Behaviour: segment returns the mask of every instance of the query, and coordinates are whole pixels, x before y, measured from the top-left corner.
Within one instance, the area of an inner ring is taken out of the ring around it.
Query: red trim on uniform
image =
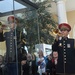
[[[57,28],[61,29],[63,27],[61,26],[69,28],[69,32],[71,30],[71,26],[69,24],[65,23],[63,23],[59,24],[59,27]]]

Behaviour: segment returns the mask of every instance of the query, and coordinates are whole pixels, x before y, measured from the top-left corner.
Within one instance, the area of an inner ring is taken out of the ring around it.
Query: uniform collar
[[[67,37],[63,37],[63,40],[67,40],[69,38]]]

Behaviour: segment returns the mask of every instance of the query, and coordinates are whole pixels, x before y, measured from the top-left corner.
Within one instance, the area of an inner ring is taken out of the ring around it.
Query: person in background
[[[38,67],[38,71],[40,75],[45,75],[46,73],[46,63],[45,58],[43,54],[43,51],[41,50],[40,49],[38,53],[39,55],[39,56],[37,60]]]
[[[37,75],[38,66],[37,66],[36,62],[36,58],[35,54],[32,54],[32,75]]]
[[[4,66],[3,61],[3,57],[4,56],[0,55],[0,75],[3,75],[3,71],[4,73],[3,68]]]
[[[46,75],[52,75],[52,54],[51,54],[47,56],[48,60],[47,58],[48,62],[46,64]]]
[[[8,75],[8,70],[6,64],[4,64],[4,59],[2,55],[0,55],[0,75]]]
[[[15,75],[19,74],[20,75],[20,70],[18,71],[17,69],[21,67],[18,65],[18,58],[19,60],[18,56],[19,50],[17,47],[17,40],[18,42],[17,38],[17,34],[15,33],[18,31],[16,31],[18,23],[18,19],[17,18],[13,16],[9,16],[7,19],[9,26],[9,30],[8,31],[3,33],[3,28],[0,28],[0,42],[6,41],[6,52],[5,63],[6,63],[9,70],[8,75]],[[17,63],[17,64],[16,65],[16,63]],[[18,74],[18,72],[19,72],[19,73]]]
[[[57,65],[58,59],[58,54],[55,50],[53,53],[53,57],[55,64],[56,65]]]
[[[31,75],[29,73],[29,69],[30,67],[28,63],[27,62],[27,57],[25,56],[23,57],[22,58],[21,64],[22,66],[22,75]]]
[[[32,56],[29,52],[27,55],[27,63],[28,63],[30,68],[29,69],[29,75],[32,75]]]
[[[52,75],[57,75],[56,72],[56,68],[58,59],[58,55],[57,51],[54,51],[52,55],[53,55],[52,58]]]
[[[57,35],[56,39],[55,40],[53,45],[52,46],[53,53],[55,51],[57,51],[58,55],[58,61],[56,67],[56,73],[60,75],[75,75],[75,40],[72,38],[68,38],[69,33],[71,30],[71,26],[69,24],[65,23],[61,23],[61,25],[60,23],[58,27],[60,31],[60,34],[62,35]]]

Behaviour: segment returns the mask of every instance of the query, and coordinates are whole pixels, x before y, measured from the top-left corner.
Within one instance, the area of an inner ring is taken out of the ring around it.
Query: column
[[[66,12],[65,4],[65,0],[53,0],[56,2],[57,8],[58,21],[59,25],[61,23],[67,23],[67,19]]]

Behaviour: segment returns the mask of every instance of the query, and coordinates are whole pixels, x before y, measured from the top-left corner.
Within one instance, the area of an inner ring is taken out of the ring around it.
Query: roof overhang
[[[23,5],[22,5],[27,7],[27,10],[29,8],[30,10],[35,10],[35,9],[38,9],[38,6],[30,1],[28,0],[13,0]],[[0,17],[7,16],[7,15],[11,15],[12,14],[20,12],[25,11],[25,8],[22,8],[22,9],[17,9],[17,10],[14,10],[14,7],[13,10],[10,11],[7,11],[7,12],[0,12]],[[4,1],[4,0],[0,0],[0,1]],[[13,2],[13,3],[15,3]],[[14,4],[13,4],[14,5]]]

